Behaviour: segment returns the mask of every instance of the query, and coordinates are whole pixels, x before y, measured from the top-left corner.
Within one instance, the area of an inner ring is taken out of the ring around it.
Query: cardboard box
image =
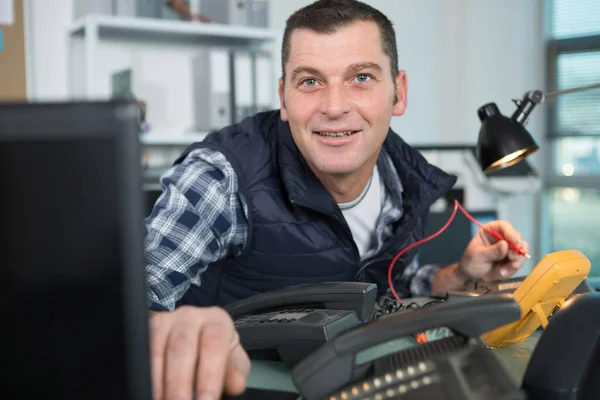
[[[13,0],[14,21],[11,25],[0,24],[1,36],[2,43],[0,53],[0,101],[23,101],[27,100],[26,82],[26,63],[23,13],[23,0]]]

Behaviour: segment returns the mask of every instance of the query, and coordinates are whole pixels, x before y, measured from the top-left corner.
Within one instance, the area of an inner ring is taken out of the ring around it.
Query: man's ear
[[[280,78],[278,84],[278,91],[280,102],[280,115],[282,120],[287,122],[288,120],[287,112],[285,107],[284,90],[284,83],[283,78]]]
[[[407,96],[408,84],[407,77],[405,71],[400,70],[397,75],[395,81],[396,85],[396,94],[397,101],[394,106],[393,113],[394,116],[399,116],[403,115],[406,109],[407,105]]]

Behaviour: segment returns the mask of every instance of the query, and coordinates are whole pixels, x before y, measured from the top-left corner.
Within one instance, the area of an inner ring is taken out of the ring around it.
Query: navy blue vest
[[[393,236],[376,256],[362,262],[348,226],[335,201],[312,172],[293,141],[288,124],[281,120],[279,111],[268,111],[245,119],[241,122],[212,133],[204,141],[191,145],[175,163],[181,162],[190,151],[199,148],[210,148],[223,152],[237,173],[240,189],[248,202],[248,241],[242,255],[211,264],[202,275],[200,287],[192,286],[177,305],[224,305],[263,292],[297,284],[327,281],[364,281],[376,283],[380,294],[387,290],[387,267],[397,252],[423,237],[429,206],[454,185],[456,178],[427,163],[421,154],[410,147],[396,134],[390,130],[384,143],[384,149],[390,155],[403,187],[403,216],[392,228]],[[416,253],[415,249],[406,253],[395,267],[395,276],[399,276]],[[396,288],[405,293],[408,288]]]

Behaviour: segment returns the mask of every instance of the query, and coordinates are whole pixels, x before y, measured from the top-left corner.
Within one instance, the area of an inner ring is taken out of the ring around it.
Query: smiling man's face
[[[298,29],[293,32],[290,42],[290,55],[285,67],[286,75],[285,82],[280,80],[279,90],[282,120],[289,122],[294,141],[310,166],[317,174],[338,175],[347,175],[373,168],[384,140],[388,132],[391,117],[401,115],[405,112],[407,83],[404,71],[400,71],[394,81],[391,74],[390,58],[383,52],[378,26],[371,22],[356,22],[346,27],[340,28],[333,34],[319,34],[306,29]],[[394,104],[396,94],[399,100]]]

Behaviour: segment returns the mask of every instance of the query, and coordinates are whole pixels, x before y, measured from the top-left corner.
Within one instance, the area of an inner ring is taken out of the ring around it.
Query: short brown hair
[[[307,29],[317,33],[332,34],[342,27],[348,26],[356,22],[363,21],[374,22],[379,28],[383,51],[390,59],[392,78],[394,82],[398,71],[398,58],[395,32],[391,21],[380,11],[366,4],[356,0],[319,0],[298,10],[288,18],[284,32],[282,46],[282,77],[285,81],[285,66],[290,56],[290,41],[293,31],[297,29]]]

